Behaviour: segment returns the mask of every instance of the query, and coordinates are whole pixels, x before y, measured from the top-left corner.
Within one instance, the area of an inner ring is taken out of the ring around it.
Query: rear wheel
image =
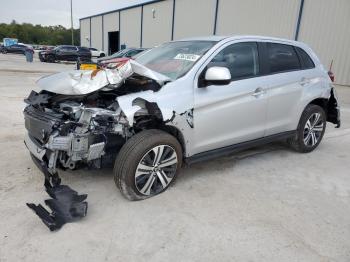
[[[105,57],[105,54],[103,53],[101,53],[99,57],[102,58],[100,57]]]
[[[324,110],[320,106],[311,104],[307,106],[303,113],[299,122],[298,128],[296,136],[292,138],[288,141],[293,149],[299,152],[305,153],[313,151],[317,147],[321,141],[325,132],[326,126],[326,116]]]
[[[127,141],[120,151],[115,162],[114,171],[114,179],[117,186],[120,190],[124,197],[130,200],[140,200],[148,198],[158,194],[166,190],[174,181],[182,163],[182,148],[176,138],[160,130],[145,130],[135,135]]]

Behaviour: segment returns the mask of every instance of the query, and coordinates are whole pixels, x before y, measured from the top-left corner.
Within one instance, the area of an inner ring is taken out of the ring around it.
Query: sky
[[[9,23],[14,20],[19,23],[27,22],[28,23],[46,25],[62,25],[70,28],[70,0],[1,0],[0,9],[0,23]],[[148,2],[151,0],[73,0],[73,20],[74,28],[79,28],[79,18],[81,18],[92,15],[125,7],[131,5],[137,4],[141,2]]]

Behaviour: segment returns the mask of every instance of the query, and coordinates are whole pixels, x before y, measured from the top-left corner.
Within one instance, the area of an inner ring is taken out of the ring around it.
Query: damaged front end
[[[38,84],[42,87],[42,91],[38,93],[33,90],[25,101],[27,105],[24,110],[25,126],[28,132],[25,137],[25,143],[35,163],[45,175],[45,186],[48,193],[53,199],[44,201],[53,212],[49,213],[42,205],[27,204],[42,220],[51,230],[59,229],[64,223],[71,222],[86,215],[87,208],[86,195],[79,195],[67,186],[61,185],[61,180],[58,175],[58,169],[76,169],[83,166],[98,168],[111,165],[116,155],[126,140],[133,135],[139,126],[134,126],[128,120],[118,103],[117,98],[124,95],[144,91],[157,91],[169,79],[136,63],[131,61],[112,69],[108,69],[84,72],[80,71],[74,71],[56,74],[39,80]],[[139,120],[140,125],[147,125],[147,120],[143,120],[152,110],[152,117],[157,116],[161,119],[161,114],[149,103],[141,99],[133,102],[138,111],[133,116]]]

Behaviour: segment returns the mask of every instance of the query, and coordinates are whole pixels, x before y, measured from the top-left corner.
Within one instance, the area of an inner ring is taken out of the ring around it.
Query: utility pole
[[[71,10],[71,33],[72,41],[72,45],[74,45],[74,37],[73,22],[73,16],[72,5],[72,1],[74,0],[70,0]]]

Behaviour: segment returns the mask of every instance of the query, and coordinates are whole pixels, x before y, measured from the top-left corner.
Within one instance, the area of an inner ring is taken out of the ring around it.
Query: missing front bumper
[[[43,173],[45,177],[44,185],[48,194],[52,199],[45,200],[45,204],[50,208],[51,212],[50,212],[40,204],[36,205],[32,203],[27,203],[27,206],[34,211],[48,228],[52,231],[59,229],[66,223],[73,222],[86,216],[87,212],[88,203],[86,202],[87,194],[79,195],[77,192],[66,185],[61,185],[61,180],[57,173],[53,173],[49,171],[48,166],[44,159],[46,152],[46,150],[35,143],[31,137],[27,134],[25,138],[25,144],[30,152],[33,161]]]
[[[69,186],[61,185],[50,187],[45,183],[46,191],[52,199],[45,200],[45,204],[51,209],[51,213],[40,204],[36,205],[32,203],[27,203],[27,206],[35,212],[46,226],[52,231],[59,229],[66,223],[73,222],[82,218],[86,216],[87,213],[88,203],[86,202],[87,194],[79,195],[76,191],[72,190]]]

